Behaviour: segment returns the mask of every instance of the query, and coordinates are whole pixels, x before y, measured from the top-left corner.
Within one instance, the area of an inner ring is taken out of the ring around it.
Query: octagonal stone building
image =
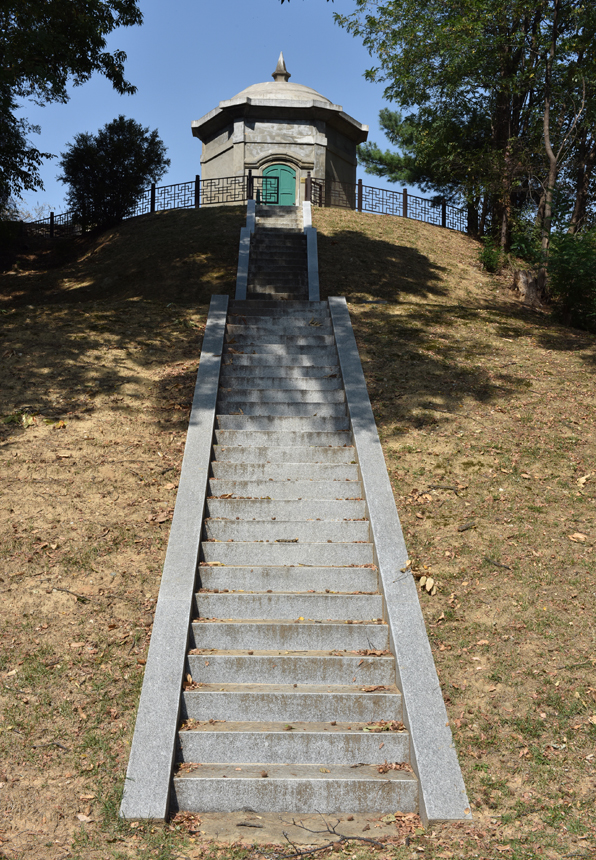
[[[200,119],[192,122],[192,134],[202,141],[201,180],[243,176],[251,169],[253,176],[277,176],[279,180],[279,205],[294,205],[304,200],[306,178],[309,173],[315,179],[339,182],[352,197],[348,189],[356,183],[356,145],[367,140],[368,128],[344,112],[342,108],[308,86],[289,82],[290,75],[281,52],[272,82],[255,83],[228,100],[221,101],[218,106]]]

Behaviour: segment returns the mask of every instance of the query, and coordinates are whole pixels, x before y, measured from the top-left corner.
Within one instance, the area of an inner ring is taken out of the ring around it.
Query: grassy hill
[[[596,467],[594,370],[596,337],[555,325],[546,313],[528,310],[512,299],[505,276],[498,279],[480,271],[477,246],[469,237],[403,219],[329,210],[316,210],[323,294],[347,296],[391,479],[474,813],[475,826],[439,827],[425,834],[399,815],[394,823],[371,820],[372,835],[389,840],[383,849],[355,845],[352,857],[379,853],[380,858],[589,857],[595,849],[596,728],[595,613]],[[184,819],[164,828],[122,824],[116,815],[168,534],[209,295],[233,292],[242,208],[143,216],[100,236],[24,250],[13,269],[0,276],[2,388],[0,394],[0,623],[3,637],[0,736],[0,798],[7,814],[2,847],[6,857],[196,857],[210,855],[195,821]],[[221,849],[225,857],[253,856],[251,850]],[[423,577],[431,577],[438,591],[429,595]],[[249,844],[256,833],[238,833]]]

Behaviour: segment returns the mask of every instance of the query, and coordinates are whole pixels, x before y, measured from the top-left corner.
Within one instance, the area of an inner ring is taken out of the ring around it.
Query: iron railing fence
[[[250,170],[247,175],[202,180],[197,175],[193,181],[156,187],[154,183],[143,194],[126,218],[167,210],[199,208],[210,205],[242,204],[248,199],[255,199],[270,204],[277,204],[279,200],[279,177],[253,176]],[[24,226],[29,235],[56,237],[84,233],[84,228],[73,211],[57,215],[51,213],[49,217],[32,222],[26,222]],[[89,217],[89,224],[93,224],[93,218]]]
[[[66,211],[68,212],[57,214],[52,213],[46,218],[31,222],[24,222],[23,226],[27,235],[51,238],[56,238],[82,234],[83,229],[79,219],[77,219],[73,211]]]
[[[309,175],[306,180],[306,197],[314,206],[345,208],[362,212],[400,216],[463,232],[471,232],[468,211],[443,202],[437,202],[409,194],[407,190],[397,191],[364,185],[360,179],[356,184],[332,180],[315,179]],[[268,204],[277,204],[279,200],[279,181],[278,177],[254,176],[249,170],[247,175],[202,180],[198,176],[192,181],[156,187],[154,183],[143,194],[127,218],[166,210],[199,208],[211,205],[241,204],[250,198]],[[72,211],[23,224],[28,234],[53,237],[82,234],[84,227]]]
[[[415,196],[408,193],[407,189],[396,191],[364,185],[361,180],[354,184],[333,180],[310,179],[311,204],[322,207],[337,207],[379,214],[396,215],[463,232],[469,232],[468,211],[449,204]],[[307,182],[307,199],[309,184]]]

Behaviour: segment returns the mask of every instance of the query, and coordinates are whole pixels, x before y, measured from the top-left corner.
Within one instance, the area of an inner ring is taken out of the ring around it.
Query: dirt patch
[[[595,848],[596,741],[595,592],[594,564],[596,476],[593,376],[596,338],[555,325],[545,316],[511,301],[503,282],[480,272],[476,245],[467,237],[401,219],[317,211],[322,285],[330,295],[347,295],[380,432],[476,823],[437,827],[425,832],[414,822],[367,820],[360,835],[383,839],[383,847],[353,842],[327,853],[403,858],[589,857]],[[118,230],[54,252],[26,250],[14,271],[0,276],[3,382],[0,404],[0,624],[3,646],[0,667],[0,855],[7,858],[252,857],[268,853],[265,845],[252,849],[251,829],[230,818],[223,834],[209,817],[179,817],[165,826],[119,822],[117,814],[169,529],[209,294],[233,290],[241,210],[179,213],[133,220]],[[160,230],[173,225],[166,243]]]

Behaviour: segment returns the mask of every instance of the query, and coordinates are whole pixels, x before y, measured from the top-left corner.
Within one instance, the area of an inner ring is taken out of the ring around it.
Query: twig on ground
[[[68,751],[68,748],[57,741],[55,740],[42,744],[33,744],[33,748],[37,749],[44,748],[51,746],[56,746],[64,751]]]
[[[488,557],[484,556],[483,555],[484,560],[493,565],[497,567],[502,568],[508,570],[512,570],[512,568],[507,565],[504,564],[496,561]]]
[[[459,497],[459,490],[464,488],[457,488],[452,486],[444,485],[433,484],[429,485],[429,489],[434,489],[449,490],[454,492]]]
[[[85,602],[90,602],[92,598],[78,594],[68,589],[56,586],[53,586],[53,590],[55,590],[66,593],[70,594],[76,597],[78,601]]]
[[[319,830],[312,829],[301,823],[297,823],[295,819],[291,820],[294,826],[313,834],[318,835],[326,833],[338,837],[318,847],[301,849],[293,842],[284,830],[283,835],[284,837],[294,850],[294,853],[280,853],[276,852],[275,857],[285,860],[291,860],[298,857],[309,856],[346,842],[357,841],[373,844],[382,847],[383,843],[377,840],[370,838],[358,836],[350,836],[336,832],[339,819],[332,827],[328,824],[323,815],[319,813],[325,824],[325,829]]]
[[[575,664],[557,666],[556,669],[573,669],[587,666],[588,665],[593,665],[594,661],[592,660],[588,660],[583,662]]]

